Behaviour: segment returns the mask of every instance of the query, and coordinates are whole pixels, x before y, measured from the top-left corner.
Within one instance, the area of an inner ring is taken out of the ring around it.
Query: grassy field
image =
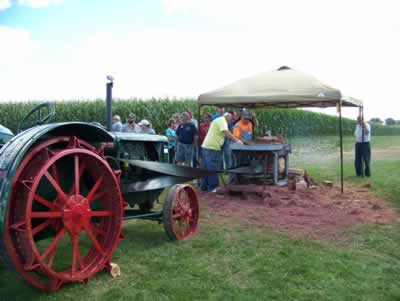
[[[237,223],[224,223],[216,225],[212,212],[203,210],[199,234],[189,241],[174,243],[167,241],[161,225],[149,222],[131,221],[124,225],[126,240],[122,241],[115,252],[113,261],[121,265],[123,276],[113,279],[105,272],[98,275],[86,285],[66,285],[58,293],[47,294],[31,288],[13,274],[0,267],[0,300],[212,300],[400,300],[400,223],[383,226],[372,225],[349,229],[352,234],[350,243],[346,247],[306,240],[293,240],[284,235],[265,229],[261,230],[254,226]],[[400,164],[400,137],[375,137],[372,146],[373,150],[372,177],[360,179],[353,176],[352,138],[345,138],[345,180],[361,186],[365,182],[371,183],[373,193],[381,195],[393,206],[400,207],[400,189],[398,183]],[[293,146],[292,165],[306,168],[315,179],[338,179],[339,156],[337,151],[338,139],[334,137],[316,138],[290,140]]]

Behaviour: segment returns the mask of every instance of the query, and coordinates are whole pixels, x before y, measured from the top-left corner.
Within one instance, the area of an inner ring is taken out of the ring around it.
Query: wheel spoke
[[[103,230],[96,226],[92,224],[89,224],[90,229],[100,235],[101,235],[105,236],[106,234]]]
[[[79,266],[82,271],[83,267],[83,264],[81,260],[78,243],[78,235],[70,235],[70,239],[72,244],[72,259],[71,272],[71,276],[73,277],[76,270],[76,264],[78,261]]]
[[[173,219],[176,220],[182,217],[181,213],[180,212],[178,213],[173,213],[172,216]]]
[[[33,199],[49,209],[52,208],[52,203],[40,196],[41,195],[35,194]]]
[[[41,256],[40,256],[42,260],[46,258],[52,251],[56,249],[58,243],[64,235],[66,233],[66,229],[64,228],[62,228],[57,234],[53,241],[50,244],[46,249]]]
[[[51,224],[52,220],[50,219],[47,220],[39,225],[40,226],[35,227],[32,231],[32,235],[34,236],[38,233],[45,229],[45,228]]]
[[[183,209],[184,209],[183,202],[182,204],[181,197],[181,191],[180,189],[177,195],[176,194],[176,199],[178,203],[178,206]]]
[[[81,165],[80,163],[78,176],[79,180],[81,178],[86,167],[86,161],[83,161],[82,159]],[[74,182],[70,190],[69,191],[69,195],[73,194],[74,192],[75,187],[75,183]],[[76,169],[75,170],[76,172]],[[76,175],[75,176],[76,178]]]
[[[30,217],[33,218],[59,218],[63,217],[63,213],[59,211],[49,211],[45,212],[31,212]]]
[[[179,232],[180,236],[183,237],[184,237],[183,227],[183,223],[180,223]]]
[[[91,211],[89,214],[90,217],[104,217],[113,216],[113,212],[111,211]]]
[[[74,175],[75,187],[74,185],[75,190],[75,194],[79,194],[80,193],[80,189],[79,185],[80,181],[79,170],[79,156],[76,154],[74,157]]]
[[[48,264],[47,264],[49,268],[51,268],[54,261],[54,260],[56,253],[56,249],[55,249],[50,253],[49,257]]]
[[[84,225],[85,230],[90,239],[93,243],[93,244],[98,251],[104,256],[107,254],[105,252],[98,241],[91,230],[88,225]]]
[[[186,220],[187,230],[190,226],[191,218],[188,216],[187,215]]]
[[[58,170],[57,169],[56,162],[55,162],[51,165],[51,169],[53,174],[53,178],[54,178],[56,182],[59,182]]]
[[[67,201],[67,197],[66,195],[61,188],[58,183],[51,175],[47,170],[44,174],[45,176],[49,181],[53,187],[56,191],[60,198],[65,202]]]
[[[98,178],[96,182],[90,191],[86,198],[88,201],[89,202],[90,202],[98,189],[102,183],[104,178],[104,176],[100,176],[102,177]]]
[[[106,191],[102,191],[98,193],[97,193],[93,196],[91,198],[90,202],[94,201],[100,198],[106,194]]]

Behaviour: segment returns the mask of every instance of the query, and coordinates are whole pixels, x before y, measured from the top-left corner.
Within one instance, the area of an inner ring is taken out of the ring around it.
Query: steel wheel
[[[189,185],[174,185],[169,192],[164,203],[163,214],[163,224],[168,237],[172,240],[184,240],[189,238],[196,232],[198,224],[199,214],[199,204],[197,195],[193,188]]]
[[[109,167],[100,150],[74,137],[58,137],[36,145],[23,160],[17,170],[13,183],[5,225],[5,246],[12,262],[19,273],[31,284],[43,290],[57,290],[63,283],[85,281],[96,273],[108,266],[112,253],[120,238],[122,225],[123,205],[117,174]]]

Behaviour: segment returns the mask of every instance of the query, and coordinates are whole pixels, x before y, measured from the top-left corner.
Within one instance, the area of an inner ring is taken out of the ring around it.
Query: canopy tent
[[[255,76],[239,80],[220,89],[199,95],[198,102],[201,105],[226,105],[238,107],[286,108],[311,107],[329,107],[336,106],[339,101],[342,100],[342,106],[362,107],[362,102],[353,98],[343,98],[339,90],[331,87],[321,82],[314,77],[299,71],[286,67],[282,67],[277,70],[262,73]]]
[[[342,97],[340,90],[331,87],[321,82],[312,76],[285,66],[276,70],[262,73],[258,75],[240,80],[219,89],[206,93],[202,94],[198,97],[199,111],[199,119],[200,117],[200,107],[204,105],[218,105],[236,107],[259,108],[294,108],[317,107],[325,108],[338,106],[339,118],[340,151],[341,163],[341,188],[343,194],[343,156],[342,133],[342,125],[341,106],[358,107],[362,113],[363,104],[362,101],[350,97],[348,98]]]

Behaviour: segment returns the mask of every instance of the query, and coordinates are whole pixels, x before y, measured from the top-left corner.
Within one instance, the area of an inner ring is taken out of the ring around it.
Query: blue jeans
[[[195,146],[194,144],[193,155],[193,165],[191,165],[195,168],[197,168],[198,164],[198,150],[199,146],[196,144]]]
[[[217,171],[221,169],[222,161],[222,151],[219,151],[202,148],[201,152],[202,156],[202,168],[213,171]],[[215,175],[203,177],[201,179],[201,187],[200,187],[202,191],[209,191],[209,192],[213,190],[219,186],[218,178],[218,174],[216,173]]]
[[[189,165],[190,165],[193,159],[193,144],[186,144],[179,142],[177,142],[175,157],[176,161],[179,162],[183,162]]]
[[[230,139],[226,138],[224,139],[223,150],[223,154],[224,162],[225,164],[224,169],[227,169],[232,168],[232,154],[230,145],[231,143]]]

